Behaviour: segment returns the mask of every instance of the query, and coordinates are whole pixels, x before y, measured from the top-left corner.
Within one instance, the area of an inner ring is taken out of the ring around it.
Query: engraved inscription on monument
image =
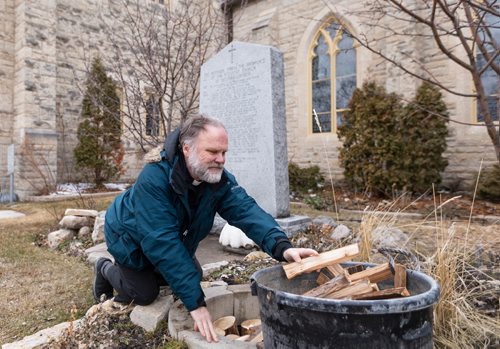
[[[200,101],[200,111],[223,121],[229,133],[229,152],[227,153],[226,166],[236,177],[238,181],[257,201],[265,210],[276,216],[288,215],[289,206],[287,173],[283,173],[287,166],[284,97],[274,100],[273,96],[284,94],[282,81],[275,81],[282,78],[282,65],[281,54],[269,46],[233,42],[202,66]],[[281,91],[274,91],[277,87]]]

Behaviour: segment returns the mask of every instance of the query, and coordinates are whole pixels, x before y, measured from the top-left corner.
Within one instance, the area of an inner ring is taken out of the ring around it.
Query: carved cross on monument
[[[235,50],[236,52],[236,47],[235,49],[233,45],[231,45],[230,49],[227,51],[231,53],[231,64],[235,63],[233,61],[234,54],[233,53]]]

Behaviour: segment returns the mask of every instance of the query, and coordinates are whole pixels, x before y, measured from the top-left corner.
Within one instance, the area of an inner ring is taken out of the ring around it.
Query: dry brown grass
[[[494,280],[474,266],[478,246],[495,250],[500,244],[500,225],[496,224],[485,226],[469,222],[450,222],[442,219],[441,209],[445,206],[453,203],[454,198],[441,203],[436,198],[435,211],[420,221],[399,221],[389,214],[393,205],[379,206],[375,211],[363,215],[359,228],[360,248],[362,256],[362,260],[369,261],[373,250],[372,231],[378,227],[396,227],[410,234],[410,244],[400,247],[410,249],[421,256],[426,261],[422,265],[424,272],[431,276],[439,282],[441,289],[440,299],[434,310],[434,339],[436,348],[488,348],[492,345],[491,341],[500,339],[500,319],[482,314],[475,305],[475,300],[479,299],[483,294],[492,291],[480,286],[486,281]],[[477,279],[479,274],[482,280]]]
[[[439,282],[441,289],[440,301],[435,308],[434,339],[438,348],[487,348],[493,338],[500,338],[500,319],[480,313],[474,303],[474,300],[480,297],[486,290],[480,286],[481,282],[477,279],[479,274],[483,280],[492,279],[471,265],[475,255],[473,250],[465,246],[462,239],[457,240],[454,227],[452,225],[449,229],[437,231],[438,237],[438,247],[434,255],[430,256],[427,262],[426,271]]]
[[[39,247],[37,243],[41,236],[45,236],[50,232],[57,229],[57,217],[62,216],[66,208],[78,208],[82,206],[76,201],[64,201],[55,203],[22,203],[8,206],[0,204],[0,209],[14,210],[25,213],[26,217],[18,219],[1,219],[0,224],[0,310],[0,343],[11,342],[42,329],[70,319],[72,310],[75,309],[79,315],[83,314],[93,302],[90,288],[92,273],[90,266],[84,261],[49,249],[44,246]],[[104,209],[112,198],[98,199],[97,208]]]

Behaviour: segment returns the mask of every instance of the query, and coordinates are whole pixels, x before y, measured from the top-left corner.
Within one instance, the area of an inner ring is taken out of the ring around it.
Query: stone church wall
[[[319,165],[326,174],[329,168],[335,180],[342,178],[342,169],[339,165],[337,156],[340,143],[336,134],[310,134],[308,122],[308,93],[307,80],[309,47],[320,25],[333,14],[342,21],[356,34],[367,30],[363,26],[363,19],[356,15],[362,3],[346,0],[337,1],[327,7],[324,1],[289,1],[270,0],[246,2],[243,6],[238,5],[234,7],[234,40],[271,45],[283,52],[285,63],[285,86],[287,118],[288,148],[289,159],[302,166]],[[496,162],[491,142],[484,127],[457,124],[452,122],[449,126],[448,150],[444,153],[450,163],[443,174],[444,183],[463,188],[470,188],[482,158],[489,164]],[[473,91],[470,75],[441,55],[434,55],[438,49],[432,43],[423,39],[401,40],[394,36],[389,36],[378,44],[392,49],[394,53],[399,55],[403,53],[412,54],[419,53],[428,70],[448,87],[466,93]],[[405,100],[412,98],[420,81],[405,74],[399,69],[360,46],[357,51],[358,87],[367,79],[372,79],[385,86],[388,91],[400,93]],[[449,93],[443,93],[452,119],[464,123],[473,123],[473,99],[458,97]],[[406,28],[415,33],[420,33],[421,27]],[[413,69],[417,66],[409,64]]]
[[[50,186],[68,180],[80,179],[74,168],[73,149],[77,143],[76,133],[84,90],[86,72],[92,59],[98,54],[110,58],[111,43],[106,36],[105,24],[116,26],[113,30],[124,30],[110,16],[110,6],[113,11],[119,11],[118,2],[51,0],[0,0],[0,146],[1,152],[7,144],[14,143],[16,151],[15,171],[16,193],[22,198],[30,195],[42,193]],[[142,154],[133,143],[124,138],[125,156],[124,163],[125,173],[121,180],[133,180],[143,165]],[[5,169],[4,154],[0,154],[0,177]]]
[[[13,110],[13,95],[14,73],[14,49],[15,39],[14,16],[14,0],[0,0],[0,182],[6,174],[6,153],[7,145],[11,143],[11,133]]]

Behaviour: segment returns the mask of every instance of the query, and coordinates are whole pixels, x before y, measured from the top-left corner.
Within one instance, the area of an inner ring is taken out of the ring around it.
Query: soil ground
[[[80,318],[92,304],[90,289],[92,274],[91,268],[81,256],[72,255],[64,250],[51,251],[40,241],[51,231],[57,229],[57,223],[66,208],[90,208],[89,202],[67,201],[59,203],[24,203],[12,205],[0,205],[0,209],[16,210],[28,214],[24,218],[4,220],[0,223],[0,305],[0,343],[12,342],[39,330],[73,318]],[[380,218],[374,223],[389,224],[402,230],[411,237],[408,248],[431,254],[442,237],[436,234],[436,226],[446,227],[442,231],[449,231],[452,225],[457,239],[475,247],[482,261],[480,267],[497,280],[500,276],[500,222],[490,221],[486,223],[480,220],[468,222],[469,215],[478,216],[483,215],[500,216],[500,204],[476,200],[473,205],[472,198],[464,194],[446,194],[418,198],[401,197],[392,201],[369,197],[365,195],[338,190],[335,201],[340,214],[335,213],[331,192],[325,191],[307,200],[301,197],[301,203],[292,203],[292,214],[305,214],[313,218],[317,216],[329,216],[348,226],[355,233],[360,230],[361,214],[350,214],[342,209],[361,210],[378,208],[382,211],[422,213],[427,218],[415,220],[397,220],[388,215]],[[253,270],[240,262],[244,255],[228,252],[218,242],[218,236],[212,234],[200,244],[197,256],[202,265],[223,260],[233,261],[238,267],[230,268],[228,272]],[[107,328],[102,332],[122,337],[137,335],[136,330],[121,316],[121,320],[103,319],[106,324],[116,324],[114,328]],[[311,247],[325,246],[326,237],[330,232],[315,229],[308,235]],[[110,198],[99,198],[90,203],[94,208],[103,209],[109,204]],[[499,302],[486,305],[498,314]],[[95,332],[96,337],[102,326],[85,329]],[[158,334],[163,339],[153,338],[156,343],[165,342],[164,334]],[[236,278],[241,281],[248,277],[243,275]],[[150,347],[167,348],[155,345]],[[123,349],[128,346],[116,346]]]

